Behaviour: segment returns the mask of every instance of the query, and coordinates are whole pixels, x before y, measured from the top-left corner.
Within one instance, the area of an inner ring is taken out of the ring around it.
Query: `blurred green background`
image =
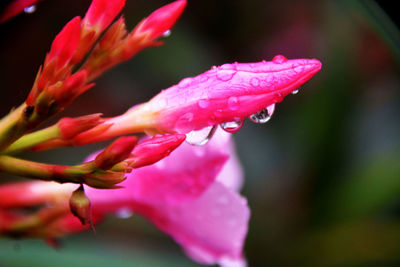
[[[239,0],[233,1],[189,0],[187,9],[163,46],[143,51],[132,60],[115,68],[104,75],[97,82],[97,86],[76,101],[63,115],[71,116],[102,112],[107,116],[120,114],[133,105],[147,100],[161,90],[188,76],[193,76],[203,72],[212,66],[234,61],[247,62],[269,60],[278,53],[290,58],[316,58],[323,62],[323,69],[303,87],[297,95],[288,97],[278,105],[271,121],[265,125],[256,125],[247,120],[241,130],[234,135],[246,175],[243,193],[248,199],[252,214],[245,251],[250,266],[400,266],[400,81],[400,36],[397,28],[375,1],[283,0],[275,1]],[[190,261],[172,240],[139,216],[123,220],[112,217],[97,227],[97,235],[89,232],[64,238],[62,250],[56,251],[37,240],[0,240],[0,266],[199,266]],[[39,2],[36,13],[21,15],[0,26],[0,112],[4,114],[23,101],[29,91],[37,71],[54,37],[64,24],[75,15],[83,15],[90,2],[86,0],[54,1]],[[81,148],[58,150],[25,156],[33,159],[68,164],[79,163],[88,153],[101,146],[94,145]],[[169,1],[128,0],[124,13],[130,30],[142,18]]]

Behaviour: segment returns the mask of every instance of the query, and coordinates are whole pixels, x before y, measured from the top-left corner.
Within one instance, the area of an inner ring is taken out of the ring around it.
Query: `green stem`
[[[74,183],[84,183],[84,175],[91,172],[87,170],[83,170],[79,165],[77,166],[68,166],[47,164],[30,161],[16,158],[10,156],[2,155],[0,158],[0,170],[6,173],[25,177],[35,179],[60,182],[61,183],[69,182]]]
[[[19,107],[12,111],[5,117],[0,121],[0,151],[3,150],[25,133],[26,127],[26,122],[23,120],[26,107],[25,103]]]
[[[60,133],[59,128],[57,125],[53,125],[44,129],[28,134],[25,135],[16,141],[1,153],[4,154],[9,154],[7,155],[19,153],[32,147],[54,139],[60,138]]]

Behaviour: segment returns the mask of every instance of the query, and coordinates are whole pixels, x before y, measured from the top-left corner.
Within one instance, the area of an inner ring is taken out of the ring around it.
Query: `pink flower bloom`
[[[186,253],[193,259],[200,263],[209,264],[232,262],[243,263],[243,244],[247,231],[249,212],[246,200],[232,189],[228,181],[229,177],[218,177],[219,173],[224,174],[231,172],[227,170],[221,171],[229,156],[231,146],[228,133],[217,133],[208,145],[199,147],[183,144],[170,156],[153,165],[137,169],[129,175],[127,180],[120,184],[123,188],[115,190],[107,190],[107,195],[102,191],[86,187],[86,193],[91,200],[94,214],[117,213],[121,210],[130,210],[147,218],[163,231],[172,236],[176,242],[182,245]],[[233,178],[241,180],[240,172]],[[238,163],[234,161],[227,167],[229,168]]]

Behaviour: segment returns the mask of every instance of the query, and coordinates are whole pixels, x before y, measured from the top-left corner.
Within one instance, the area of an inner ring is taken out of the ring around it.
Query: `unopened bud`
[[[96,167],[103,170],[107,170],[111,168],[116,164],[128,158],[132,150],[137,142],[137,136],[124,136],[126,137],[121,137],[116,140],[112,143],[94,159]]]
[[[97,113],[99,114],[93,114],[85,116],[82,116],[74,118],[62,118],[58,123],[58,129],[59,127],[61,137],[66,140],[70,139],[81,133],[94,127],[98,125],[103,121],[101,118],[102,113]]]
[[[91,204],[89,199],[85,194],[83,185],[82,185],[72,193],[69,203],[71,212],[80,220],[83,225],[89,224],[92,225]]]
[[[152,164],[159,161],[167,156],[181,144],[185,139],[187,135],[181,134],[172,134],[168,135],[156,136],[146,140],[138,144],[134,149],[129,160],[132,161],[131,168],[137,168]]]

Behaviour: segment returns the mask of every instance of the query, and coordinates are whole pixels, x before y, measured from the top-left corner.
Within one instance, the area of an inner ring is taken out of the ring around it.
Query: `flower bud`
[[[186,136],[182,134],[175,134],[173,135],[168,135],[156,136],[149,139],[143,141],[136,146],[133,150],[129,159],[132,162],[131,167],[133,168],[137,168],[152,164],[159,161],[167,156],[180,145],[185,140]]]
[[[147,103],[130,110],[130,116],[145,118],[148,125],[155,133],[187,133],[193,130],[198,130],[208,126],[220,124],[226,122],[242,121],[247,117],[283,100],[284,97],[297,89],[321,69],[321,63],[315,59],[302,59],[288,60],[282,56],[276,56],[272,62],[263,61],[258,63],[242,63],[226,64],[219,67],[214,67],[210,70],[196,77],[184,79],[176,85],[162,91]]]
[[[137,142],[137,136],[124,136],[126,137],[121,137],[116,140],[112,143],[103,151],[98,155],[96,157],[94,161],[97,168],[104,170],[110,169],[116,164],[128,158],[132,150]]]
[[[146,18],[142,20],[134,30],[132,34],[137,35],[148,34],[147,38],[150,40],[153,40],[159,37],[173,26],[185,8],[187,3],[186,0],[178,0],[162,7],[156,10],[152,13]]]
[[[101,118],[102,113],[97,113],[99,114],[93,114],[85,116],[82,116],[74,118],[70,118],[66,117],[61,119],[57,124],[60,131],[60,134],[62,138],[67,140],[72,138],[77,135],[98,125],[103,121]]]
[[[80,187],[73,192],[70,198],[69,203],[71,212],[80,220],[83,225],[88,224],[92,224],[91,213],[91,204],[89,199],[85,194],[83,185],[80,186]]]

